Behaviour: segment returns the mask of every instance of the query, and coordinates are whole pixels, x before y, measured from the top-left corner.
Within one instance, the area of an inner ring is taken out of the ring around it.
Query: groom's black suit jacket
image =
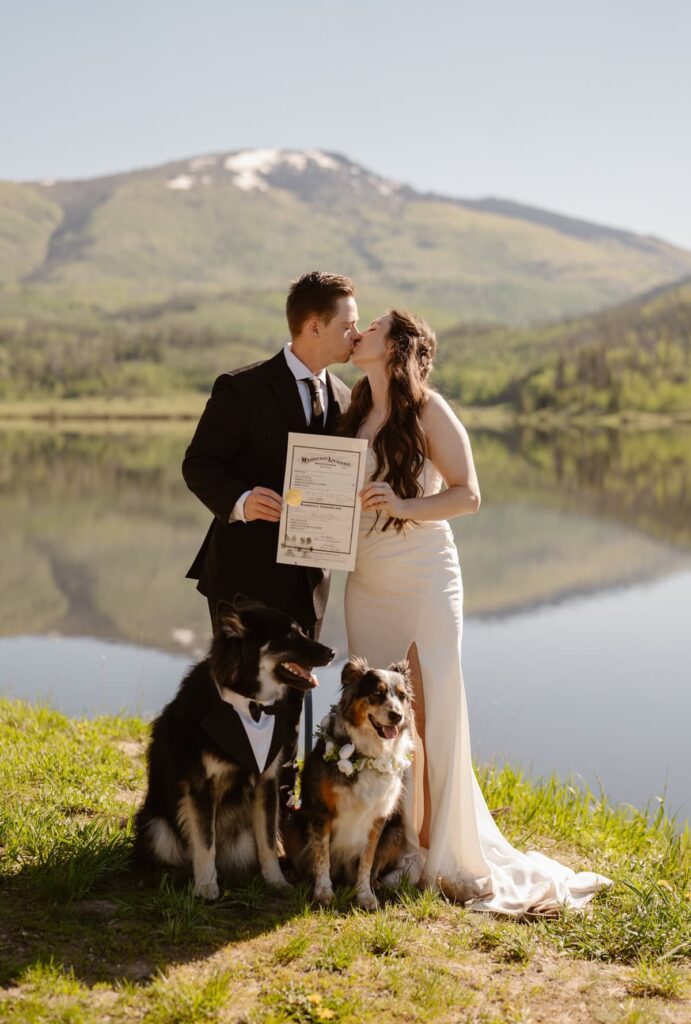
[[[323,618],[328,593],[329,577],[322,570],[276,563],[279,524],[258,520],[247,523],[227,521],[235,504],[243,492],[262,485],[282,494],[289,431],[306,432],[308,428],[298,386],[282,351],[269,360],[218,377],[184,459],[182,469],[187,485],[215,516],[187,577],[198,579],[198,590],[208,598],[213,608],[219,599],[231,600],[238,591],[289,613],[302,625],[308,628]],[[327,372],[328,410],[323,433],[334,434],[350,400],[350,391],[340,380]]]

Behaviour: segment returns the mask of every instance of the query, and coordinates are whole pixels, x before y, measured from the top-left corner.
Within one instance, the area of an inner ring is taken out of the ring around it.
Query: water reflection
[[[185,488],[179,467],[190,428],[185,424],[179,431],[158,434],[75,434],[59,432],[0,432],[0,633],[7,635],[53,631],[66,635],[87,635],[127,641],[173,651],[205,645],[208,615],[192,584],[182,579],[208,524],[209,514]],[[500,614],[631,581],[662,576],[681,568],[691,552],[691,432],[624,433],[476,434],[472,437],[484,497],[480,516],[454,522],[466,585],[466,614]],[[338,583],[332,604],[339,601]]]
[[[475,749],[480,756],[516,759],[540,772],[597,769],[612,796],[642,802],[657,792],[668,768],[677,804],[687,779],[682,765],[667,754],[682,737],[649,730],[651,678],[671,722],[687,720],[689,696],[679,666],[690,663],[687,637],[675,615],[674,599],[656,604],[653,581],[676,577],[691,565],[691,433],[680,431],[640,433],[523,431],[510,434],[472,433],[483,496],[481,515],[453,523],[465,579],[466,611],[465,667]],[[121,700],[107,709],[154,711],[174,690],[186,664],[200,656],[208,640],[207,606],[184,575],[208,524],[209,514],[185,488],[178,469],[191,428],[185,423],[177,431],[78,434],[56,431],[0,431],[0,636],[0,691],[51,698],[75,713],[89,708],[89,693],[103,690],[98,657],[107,656],[108,686]],[[343,575],[335,575],[324,636],[344,654]],[[618,631],[616,622],[627,623],[626,599],[612,619],[602,601],[638,593],[635,635],[643,653],[631,661],[626,629]],[[587,689],[594,672],[600,683],[591,718],[563,720],[568,695]],[[648,730],[649,789],[630,738],[643,742],[642,725]],[[318,708],[331,700],[334,679],[321,690]],[[594,655],[586,667],[573,654],[585,649]],[[675,596],[688,611],[689,585]],[[57,637],[85,638],[66,648]],[[610,732],[597,731],[605,709]],[[637,783],[627,788],[626,764]],[[521,711],[512,700],[522,694]],[[524,709],[540,709],[536,719]]]

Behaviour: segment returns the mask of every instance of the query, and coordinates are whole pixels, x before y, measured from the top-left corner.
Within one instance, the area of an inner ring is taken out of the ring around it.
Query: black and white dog
[[[356,885],[358,904],[366,909],[377,909],[371,881],[381,878],[387,884],[397,884],[405,872],[407,842],[400,809],[402,779],[411,753],[412,689],[408,662],[393,663],[386,669],[373,669],[361,658],[351,658],[343,668],[341,698],[320,727],[320,738],[306,760],[301,781],[301,808],[287,819],[283,836],[287,853],[300,875],[314,883],[314,900],[327,905],[333,898],[332,882],[338,878]]]
[[[173,699],[154,722],[148,753],[148,792],[136,820],[136,851],[143,859],[164,865],[193,867],[195,894],[211,899],[218,897],[217,871],[245,870],[259,864],[264,879],[274,886],[287,887],[277,856],[278,806],[278,775],[295,736],[295,719],[286,713],[289,688],[306,691],[318,684],[311,669],[328,664],[335,655],[331,649],[307,637],[289,615],[239,596],[231,605],[220,608],[220,627],[212,642],[208,657],[191,669]]]

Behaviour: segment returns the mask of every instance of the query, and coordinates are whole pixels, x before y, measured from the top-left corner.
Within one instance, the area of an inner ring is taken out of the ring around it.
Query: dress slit
[[[421,847],[426,850],[429,845],[429,828],[432,810],[424,727],[426,718],[424,684],[417,646],[417,642],[413,641],[408,649],[407,656],[413,682],[415,715],[413,733],[414,745],[415,769],[413,783],[413,798],[411,802],[410,814]],[[418,712],[422,705],[422,716]],[[422,729],[419,727],[422,720]]]

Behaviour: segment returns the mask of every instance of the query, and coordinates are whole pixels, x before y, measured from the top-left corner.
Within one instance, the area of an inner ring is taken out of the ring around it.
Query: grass
[[[665,961],[653,962],[641,959],[635,966],[628,984],[628,991],[635,996],[660,996],[667,999],[680,998],[683,984],[683,976],[679,968]]]
[[[659,807],[655,814],[610,806],[605,796],[554,778],[531,780],[510,766],[477,768],[478,779],[491,807],[509,807],[500,819],[502,831],[516,846],[542,850],[580,869],[597,869],[615,880],[615,886],[599,894],[586,914],[565,911],[556,919],[521,922],[464,911],[436,893],[405,886],[397,893],[382,893],[382,909],[370,915],[355,907],[352,890],[340,890],[332,908],[313,909],[306,885],[280,895],[254,876],[230,880],[214,905],[196,900],[186,877],[138,873],[129,865],[133,812],[144,781],[142,753],[147,726],[138,719],[111,718],[74,722],[48,709],[2,699],[0,703],[0,784],[4,796],[0,821],[0,1021],[27,1024],[143,1021],[147,1024],[194,1024],[208,1021],[277,1024],[284,1022],[464,1021],[491,1024],[538,1021],[639,1022],[688,1020],[691,1009],[691,924],[689,836]]]
[[[228,971],[216,971],[200,983],[193,980],[177,982],[165,975],[156,981],[151,988],[150,1006],[144,1014],[144,1024],[197,1024],[201,1021],[215,1021],[228,1000],[231,992],[232,977]]]

